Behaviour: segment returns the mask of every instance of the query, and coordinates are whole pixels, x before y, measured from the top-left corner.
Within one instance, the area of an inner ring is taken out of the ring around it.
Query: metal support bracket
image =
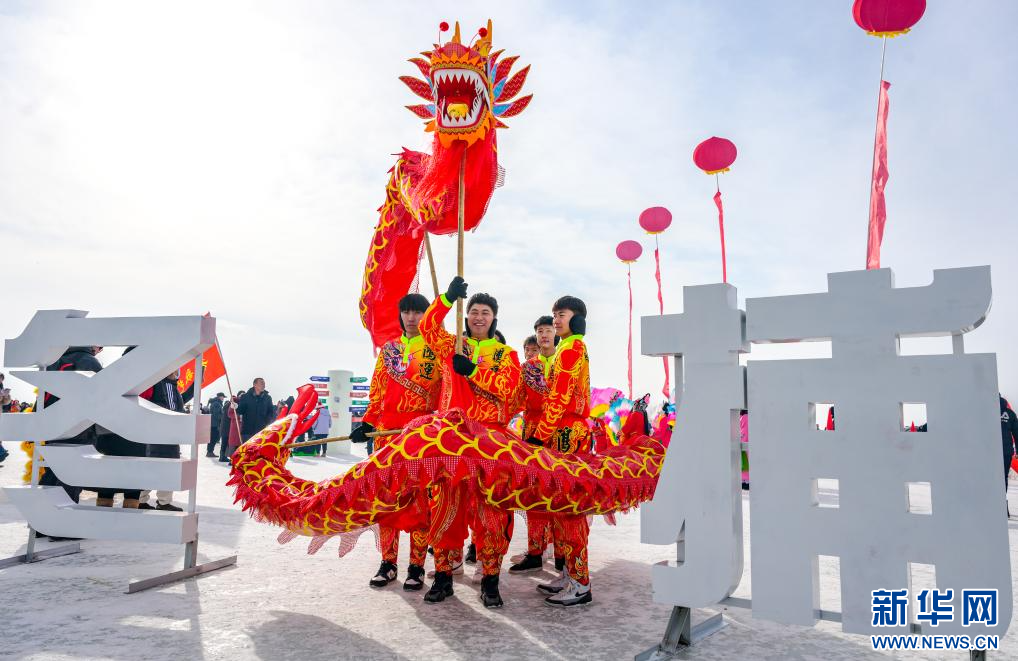
[[[664,636],[661,643],[637,655],[634,661],[664,661],[677,658],[682,648],[693,646],[727,626],[722,613],[717,613],[694,625],[692,621],[692,609],[676,605],[672,610]]]
[[[0,569],[6,568],[22,564],[29,564],[41,561],[47,559],[81,552],[81,548],[79,542],[58,547],[47,549],[40,551],[29,551],[23,554],[0,559]]]

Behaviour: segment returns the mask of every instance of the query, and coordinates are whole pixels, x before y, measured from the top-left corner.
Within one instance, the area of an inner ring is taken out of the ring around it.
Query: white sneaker
[[[482,563],[477,563],[474,573],[471,578],[471,582],[475,584],[481,584],[484,577],[484,573]]]
[[[562,607],[578,606],[592,602],[592,592],[589,584],[584,585],[573,579],[567,577],[568,584],[567,587],[558,593],[546,598],[544,602],[551,606]]]
[[[540,592],[553,595],[562,592],[569,584],[570,580],[566,572],[563,571],[557,578],[548,583],[539,584],[535,587]]]
[[[454,564],[451,573],[454,575],[460,575],[464,574],[464,568],[463,563],[461,560],[458,564]],[[433,569],[427,572],[427,577],[430,579],[434,578],[436,571]]]

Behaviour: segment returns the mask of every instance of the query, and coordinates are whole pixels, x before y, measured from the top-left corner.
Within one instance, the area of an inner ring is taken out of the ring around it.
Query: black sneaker
[[[176,506],[171,503],[166,504],[158,504],[155,509],[162,511],[170,511],[179,512],[183,511],[181,507]]]
[[[475,544],[471,543],[468,548],[465,558],[465,562],[469,564],[476,564],[477,561],[476,556],[476,549]]]
[[[418,591],[422,589],[424,585],[423,579],[425,574],[424,566],[410,564],[408,568],[407,577],[403,585],[403,589],[406,591]]]
[[[157,508],[155,508],[147,503],[139,503],[137,509],[144,510],[153,510]]]
[[[501,608],[504,602],[500,596],[498,587],[499,581],[499,576],[497,575],[485,575],[482,580],[481,587],[480,598],[483,604],[487,608]]]
[[[556,557],[554,563],[556,571],[563,572],[565,565],[565,557]]]
[[[370,587],[381,588],[386,586],[397,578],[397,566],[391,562],[383,561],[377,573],[369,582]]]
[[[220,457],[218,461],[221,463],[229,463],[229,458],[224,457]]]
[[[518,574],[539,571],[543,568],[543,559],[541,555],[535,555],[527,554],[520,562],[511,566],[508,571],[514,574]]]
[[[425,603],[438,603],[453,595],[453,584],[451,572],[436,572],[433,584],[424,597]]]

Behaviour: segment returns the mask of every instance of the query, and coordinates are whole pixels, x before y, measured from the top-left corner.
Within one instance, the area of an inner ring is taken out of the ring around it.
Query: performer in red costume
[[[590,398],[589,359],[583,339],[586,328],[586,307],[583,301],[573,296],[564,296],[553,304],[553,326],[560,341],[546,373],[548,389],[542,413],[528,442],[541,444],[562,453],[589,452],[591,428],[588,422]],[[589,533],[589,524],[585,515],[560,514],[552,516],[553,536],[561,548],[565,558],[565,567],[561,576],[550,583],[538,585],[538,590],[550,595],[545,602],[553,606],[578,606],[592,601],[587,560],[587,544]]]
[[[553,325],[553,318],[549,315],[544,315],[535,322],[534,327],[538,349],[537,353],[523,364],[521,396],[523,400],[519,407],[523,409],[523,425],[522,438],[527,439],[533,437],[542,415],[548,390],[545,374],[550,368],[559,339]],[[538,571],[543,567],[543,553],[549,542],[553,539],[551,517],[545,514],[534,512],[527,512],[528,546],[525,556],[509,568],[509,572],[514,574]],[[560,544],[555,544],[555,565],[557,570],[562,571],[564,564]]]
[[[419,329],[420,322],[429,305],[427,299],[420,294],[408,294],[399,301],[399,317],[402,336],[383,345],[377,359],[371,382],[368,408],[363,417],[363,423],[351,435],[352,442],[367,442],[369,433],[376,430],[401,429],[414,419],[433,412],[441,382],[441,372],[436,353],[426,342]],[[370,580],[369,585],[376,588],[384,587],[396,579],[399,538],[399,529],[383,526],[378,529],[383,560],[376,575]],[[420,590],[424,584],[424,563],[427,552],[427,528],[411,532],[410,562],[403,588],[410,591]],[[376,451],[383,449],[392,437],[380,436],[375,442]]]
[[[473,295],[467,303],[467,333],[463,343],[464,355],[455,353],[455,337],[443,328],[443,321],[457,299],[466,298],[467,284],[458,275],[450,284],[447,291],[429,307],[419,325],[426,344],[432,347],[443,365],[447,365],[451,357],[451,373],[445,372],[437,409],[461,408],[469,420],[489,428],[505,432],[517,399],[522,371],[516,352],[495,338],[498,309],[497,300],[484,292]],[[497,509],[484,502],[467,502],[465,485],[461,482],[443,497],[436,498],[432,506],[432,520],[444,531],[432,541],[435,548],[435,581],[425,597],[426,602],[436,603],[453,594],[451,570],[467,535],[467,523],[474,530],[473,540],[483,568],[481,599],[487,608],[501,607],[503,603],[498,590],[500,566],[512,535],[513,521],[511,512]]]

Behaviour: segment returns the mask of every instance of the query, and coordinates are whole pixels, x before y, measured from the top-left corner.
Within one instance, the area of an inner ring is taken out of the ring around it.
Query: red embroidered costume
[[[414,419],[433,412],[442,380],[440,366],[435,352],[420,335],[411,339],[403,335],[400,339],[387,342],[379,353],[371,381],[369,404],[363,417],[364,421],[379,430],[401,429]],[[384,561],[396,564],[398,555],[399,529],[382,526],[379,531],[380,544]],[[416,530],[411,533],[410,564],[423,567],[427,551],[427,530]],[[393,437],[380,435],[375,442],[376,451],[383,449]]]
[[[542,412],[533,435],[548,448],[563,453],[589,452],[591,430],[588,424],[590,397],[589,358],[582,335],[571,335],[560,342],[546,372],[547,394]],[[587,541],[589,533],[589,524],[585,515],[563,515],[551,515],[557,554],[561,550],[565,558],[565,568],[570,577],[582,584],[589,584],[587,557]]]
[[[464,352],[477,366],[468,378],[455,373],[447,366],[455,350],[455,337],[443,328],[443,322],[452,306],[443,293],[428,309],[418,326],[426,343],[433,348],[443,367],[443,382],[437,410],[461,408],[470,421],[504,432],[513,412],[513,405],[517,403],[521,377],[521,368],[516,351],[494,338],[479,340],[464,336]],[[443,534],[434,540],[436,573],[451,571],[453,559],[461,552],[469,524],[474,533],[473,541],[485,576],[497,575],[512,534],[513,523],[512,516],[483,502],[466,502],[466,486],[462,483],[432,504],[433,530],[437,523]]]

